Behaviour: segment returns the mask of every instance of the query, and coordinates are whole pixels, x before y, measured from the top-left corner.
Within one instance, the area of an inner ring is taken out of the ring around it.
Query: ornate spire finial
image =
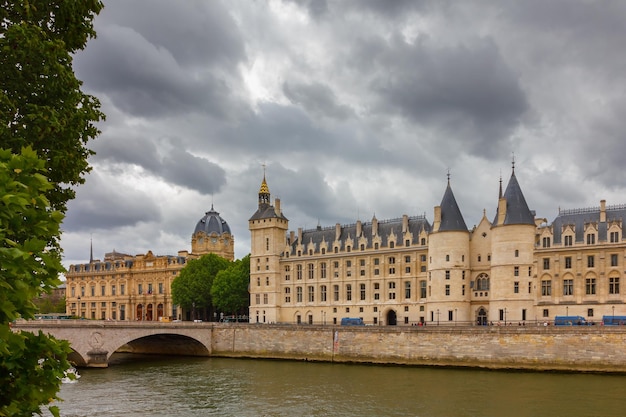
[[[90,238],[90,263],[93,263],[93,246],[92,235]]]
[[[499,199],[502,198],[502,172],[500,171],[499,188]]]
[[[447,172],[447,180],[449,186],[450,183],[450,170],[448,167]]]
[[[512,153],[512,171],[514,174],[515,166],[515,155],[513,151]]]

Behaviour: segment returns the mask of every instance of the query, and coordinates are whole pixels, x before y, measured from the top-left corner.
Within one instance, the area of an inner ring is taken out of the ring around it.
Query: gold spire
[[[260,187],[259,194],[269,194],[270,192],[264,174],[263,180]]]

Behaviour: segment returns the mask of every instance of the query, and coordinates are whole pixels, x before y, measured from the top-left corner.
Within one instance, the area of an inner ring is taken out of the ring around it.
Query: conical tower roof
[[[441,222],[438,231],[468,231],[467,227],[453,193],[451,188],[449,178],[448,183],[440,205],[441,209]]]
[[[513,167],[511,177],[503,196],[506,201],[506,214],[503,225],[524,224],[534,225],[534,215],[528,207],[520,186],[515,175],[514,166]],[[499,213],[497,209],[494,224],[497,224]]]

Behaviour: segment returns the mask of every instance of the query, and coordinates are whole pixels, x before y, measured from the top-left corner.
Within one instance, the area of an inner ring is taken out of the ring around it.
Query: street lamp
[[[612,306],[612,316],[614,317],[615,316],[614,312],[615,308],[615,306]]]
[[[507,323],[507,309],[505,306],[504,313],[504,324],[506,327]]]
[[[436,311],[437,317],[437,326],[439,326],[439,317],[440,313],[438,308]]]
[[[455,307],[455,309],[454,312],[455,310],[454,324],[456,327],[457,318],[458,312],[457,314],[457,310]]]
[[[324,326],[326,323],[326,312],[324,311],[322,311],[323,323]]]
[[[566,316],[568,316],[568,306],[566,306]]]

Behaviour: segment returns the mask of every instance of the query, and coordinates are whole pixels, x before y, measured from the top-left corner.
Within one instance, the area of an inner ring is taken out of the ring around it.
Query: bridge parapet
[[[211,356],[213,323],[177,322],[172,323],[150,322],[105,321],[82,320],[19,320],[13,327],[14,331],[30,331],[34,332],[40,330],[59,339],[67,340],[74,352],[69,358],[79,366],[94,367],[107,367],[109,359],[113,353],[123,347],[128,351],[143,353],[163,353],[196,356]]]

